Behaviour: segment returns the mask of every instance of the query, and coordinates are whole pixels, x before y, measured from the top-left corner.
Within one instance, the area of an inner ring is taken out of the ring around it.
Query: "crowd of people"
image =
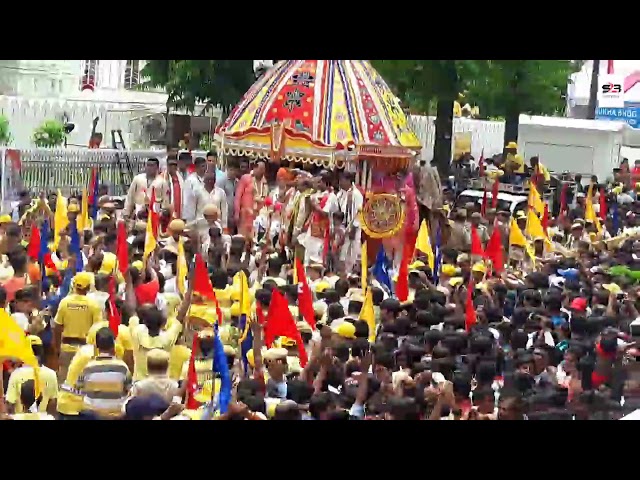
[[[511,144],[505,173],[532,187],[525,211],[499,211],[488,201],[458,205],[446,184],[442,190],[431,166],[413,170],[420,210],[420,231],[407,234],[401,260],[389,255],[363,234],[361,212],[366,198],[353,172],[281,165],[235,157],[220,161],[214,152],[194,159],[191,153],[170,154],[162,171],[158,160],[149,158],[144,172],[134,177],[121,211],[102,188],[92,188],[80,198],[22,194],[13,211],[0,216],[0,354],[3,358],[1,420],[519,420],[620,418],[633,407],[638,387],[635,335],[640,335],[640,231],[636,228],[640,205],[635,175],[625,163],[603,182],[594,178],[565,192],[556,215],[542,196],[550,174],[536,158],[528,169]],[[493,160],[480,160],[479,175],[494,176]]]

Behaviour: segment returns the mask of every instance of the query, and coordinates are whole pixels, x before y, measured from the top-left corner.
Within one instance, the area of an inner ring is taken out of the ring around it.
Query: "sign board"
[[[601,74],[598,79],[598,94],[597,98],[599,107],[618,108],[624,108],[624,82],[625,78],[623,75],[609,74]]]
[[[631,107],[613,108],[600,106],[596,111],[596,119],[601,120],[623,121],[633,128],[640,128],[640,107]]]

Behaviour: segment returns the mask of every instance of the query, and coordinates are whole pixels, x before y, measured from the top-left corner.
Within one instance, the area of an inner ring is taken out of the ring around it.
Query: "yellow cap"
[[[441,268],[441,272],[443,275],[450,276],[450,277],[456,275],[459,271],[460,270],[453,265],[449,264],[443,264]]]
[[[76,274],[73,279],[75,287],[85,289],[90,287],[93,279],[91,273],[82,271]]]
[[[39,336],[33,335],[29,335],[28,338],[32,346],[39,345],[43,345],[42,340]]]
[[[461,277],[453,277],[449,279],[449,284],[453,287],[455,287],[462,284],[463,282],[463,278]]]
[[[603,287],[606,290],[615,295],[622,293],[622,289],[615,283],[612,283],[608,284],[604,284]]]
[[[253,349],[249,349],[246,354],[247,362],[251,368],[255,368],[254,358],[254,354]]]
[[[513,142],[509,142],[506,146],[507,149],[517,149],[517,143],[512,141]]]
[[[296,345],[296,341],[293,339],[285,336],[281,336],[283,337],[280,337],[279,342],[280,347],[284,347],[284,348],[288,347],[292,347]]]
[[[473,265],[472,270],[474,272],[486,273],[487,271],[486,265],[483,263],[480,262]]]
[[[415,270],[420,268],[425,267],[425,263],[421,261],[417,260],[408,266],[408,269],[411,270]]]
[[[68,212],[71,213],[76,213],[80,212],[80,210],[79,206],[75,203],[70,203],[67,209]]]
[[[230,316],[233,317],[240,317],[240,306],[239,302],[234,302],[231,306],[229,310],[230,310]]]
[[[330,284],[327,282],[321,281],[316,284],[315,289],[316,293],[321,293],[330,288]]]
[[[140,272],[142,272],[144,268],[144,265],[142,261],[139,260],[132,262],[131,267],[132,267]]]
[[[345,322],[332,329],[334,333],[335,333],[341,337],[349,339],[354,339],[356,330],[354,325],[349,322]]]
[[[516,214],[516,219],[518,220],[522,219],[526,219],[527,217],[524,212],[525,211],[519,210]]]
[[[99,272],[100,273],[109,275],[114,271],[117,262],[117,258],[115,254],[111,252],[103,252],[103,260]]]
[[[0,215],[0,224],[8,223],[12,222],[12,219],[10,215],[4,214],[2,215]]]

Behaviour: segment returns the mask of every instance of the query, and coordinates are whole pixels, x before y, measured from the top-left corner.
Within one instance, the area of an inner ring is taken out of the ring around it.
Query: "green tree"
[[[476,78],[483,75],[488,69],[488,61],[484,60],[380,60],[373,61],[373,65],[394,90],[396,94],[412,113],[427,114],[435,99],[437,102],[435,128],[435,138],[433,162],[443,176],[448,174],[451,156],[451,150],[453,131],[453,105],[460,92],[466,91]]]
[[[578,69],[579,65],[567,60],[489,60],[482,76],[476,76],[468,85],[470,96],[479,107],[482,115],[505,118],[505,129],[504,142],[517,141],[520,114],[541,115],[561,115],[566,105],[566,95],[569,76]]]
[[[145,80],[141,86],[142,89],[163,88],[168,95],[167,108],[185,109],[193,113],[196,103],[204,103],[208,106],[220,107],[226,114],[230,111],[250,87],[255,80],[251,60],[149,60],[140,73]]]

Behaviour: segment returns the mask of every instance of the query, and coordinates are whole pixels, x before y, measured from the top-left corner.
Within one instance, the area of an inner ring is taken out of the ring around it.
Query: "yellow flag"
[[[532,263],[532,267],[535,268],[536,264],[536,261],[535,252],[532,245],[528,242],[525,247],[526,252],[530,258]]]
[[[590,221],[594,223],[599,234],[602,230],[602,228],[599,217],[595,213],[593,202],[593,182],[589,187],[585,204],[585,220]]]
[[[242,269],[237,275],[238,276],[239,290],[240,295],[239,299],[240,309],[240,315],[246,315],[246,319],[250,318],[251,312],[251,298],[249,289],[248,284],[248,280],[245,273]]]
[[[543,228],[540,220],[537,214],[531,209],[529,209],[527,217],[527,222],[526,226],[525,233],[534,239],[538,237],[546,237],[546,233]]]
[[[81,211],[77,218],[77,224],[78,232],[82,232],[86,229],[90,229],[91,225],[90,222],[88,202],[88,197],[86,187],[83,191],[82,196]]]
[[[296,285],[298,284],[298,275],[296,258],[294,252],[293,265],[293,284]]]
[[[429,266],[433,272],[435,264],[435,257],[431,246],[430,241],[428,226],[426,219],[423,219],[417,237],[415,249],[421,251],[427,255]]]
[[[177,268],[176,277],[177,287],[180,294],[183,295],[185,294],[185,286],[188,273],[188,268],[184,248],[184,241],[183,237],[179,237],[178,248]]]
[[[5,309],[0,309],[0,358],[7,358],[16,359],[33,368],[34,368],[34,373],[36,397],[40,396],[40,367],[29,340],[26,334],[8,313]]]
[[[375,339],[375,315],[373,302],[371,289],[367,288],[364,302],[359,316],[359,320],[365,321],[369,327],[369,341],[374,343]]]
[[[525,237],[520,228],[519,228],[515,219],[512,219],[510,228],[509,239],[509,244],[514,245],[521,246],[526,248],[527,242]]]
[[[146,232],[144,248],[143,259],[146,260],[155,250],[157,246],[157,240],[154,234],[153,229],[151,218],[148,218]]]
[[[61,233],[68,225],[67,206],[67,201],[65,197],[63,197],[60,189],[58,189],[57,192],[56,208],[54,218],[54,249],[57,249],[60,241]]]
[[[528,203],[530,209],[532,209],[541,217],[544,213],[544,204],[541,198],[541,196],[536,187],[533,183],[530,183],[530,189]]]
[[[367,242],[366,240],[362,243],[361,252],[361,284],[362,288],[367,289],[368,261]]]

